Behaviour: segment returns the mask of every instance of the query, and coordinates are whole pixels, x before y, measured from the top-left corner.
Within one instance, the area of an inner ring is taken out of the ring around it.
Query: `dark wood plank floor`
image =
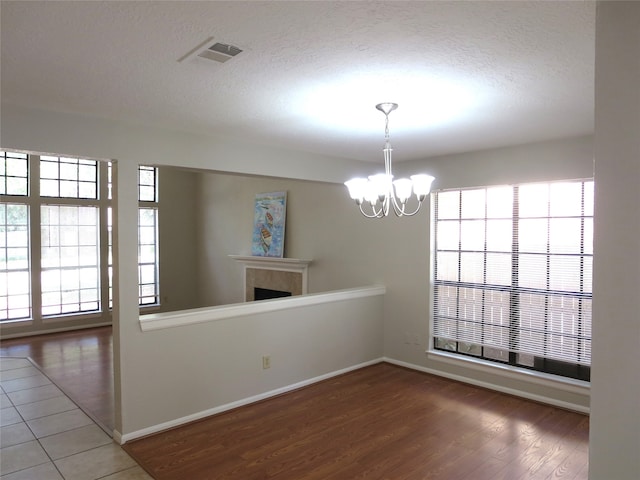
[[[108,432],[112,432],[114,428],[114,407],[112,327],[101,327],[66,332],[4,340],[0,341],[0,357],[21,357],[30,359],[77,404]]]
[[[124,448],[156,479],[236,479],[240,480],[267,479],[289,480],[312,479],[381,479],[404,480],[430,479],[453,480],[588,479],[588,416],[575,413],[387,364],[377,364],[278,397],[247,406],[126,444]]]

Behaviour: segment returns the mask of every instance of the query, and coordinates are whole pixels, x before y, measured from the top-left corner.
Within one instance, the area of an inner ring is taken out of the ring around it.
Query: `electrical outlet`
[[[262,357],[262,361],[263,369],[269,369],[271,366],[271,359],[270,355],[267,355]]]

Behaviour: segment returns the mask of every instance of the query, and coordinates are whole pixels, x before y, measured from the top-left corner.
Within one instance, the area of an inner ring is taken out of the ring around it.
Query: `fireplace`
[[[263,294],[257,294],[255,289],[268,290],[278,292],[286,292],[290,296],[302,295],[307,293],[307,270],[310,260],[305,260],[286,258],[243,256],[229,256],[243,264],[243,278],[244,300],[248,302],[263,299],[259,297]],[[286,295],[281,294],[270,298],[280,298]]]
[[[264,300],[292,296],[292,292],[268,289],[256,287],[254,289],[254,301]]]

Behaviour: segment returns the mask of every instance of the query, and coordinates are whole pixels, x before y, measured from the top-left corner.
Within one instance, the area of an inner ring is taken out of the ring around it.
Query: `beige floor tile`
[[[22,421],[22,419],[19,414],[17,410],[13,407],[8,407],[0,410],[0,427],[2,427],[18,423]]]
[[[101,480],[153,480],[153,477],[149,476],[141,467],[137,466],[102,478]]]
[[[7,394],[11,392],[27,389],[49,384],[51,383],[47,377],[40,373],[37,374],[37,375],[16,379],[4,381],[5,380],[0,381],[2,388]]]
[[[34,441],[24,443],[17,445],[2,448],[0,459],[0,471],[3,475],[21,470],[45,463],[50,462],[49,458],[38,442]]]
[[[0,394],[0,409],[3,408],[5,408],[13,406],[13,405],[8,396],[8,395],[4,394]]]
[[[44,464],[10,474],[2,476],[2,480],[64,480],[53,463],[49,462]]]
[[[14,405],[18,405],[35,402],[61,396],[64,396],[63,392],[56,386],[52,384],[47,384],[47,385],[30,388],[9,393],[7,395]]]
[[[0,371],[10,370],[11,369],[27,367],[32,366],[31,362],[25,358],[21,358],[1,357],[0,360]]]
[[[4,381],[6,380],[10,380],[40,375],[41,373],[38,369],[32,366],[27,366],[29,367],[18,368],[0,371],[0,380]]]
[[[32,403],[19,405],[15,407],[18,411],[25,421],[71,410],[78,408],[74,403],[65,396],[61,396]]]
[[[40,438],[88,425],[93,423],[91,419],[79,409],[69,411],[35,419],[26,422],[37,438]]]
[[[41,444],[50,457],[55,460],[82,452],[104,445],[112,443],[112,439],[99,427],[94,424],[42,438],[40,440]]]
[[[123,471],[136,465],[135,461],[115,443],[111,443],[94,449],[57,460],[54,463],[62,474],[65,480],[92,480]]]
[[[36,440],[31,431],[23,421],[15,424],[1,427],[0,430],[0,447],[4,448],[5,447]]]

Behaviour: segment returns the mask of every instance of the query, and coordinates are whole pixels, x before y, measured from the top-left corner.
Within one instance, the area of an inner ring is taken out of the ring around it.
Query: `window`
[[[158,230],[158,192],[157,183],[158,171],[156,167],[140,166],[138,174],[138,195],[139,201],[138,224],[138,265],[139,287],[139,305],[150,305],[159,304],[159,293]]]
[[[586,180],[434,192],[434,225],[433,340],[435,349],[583,380],[590,378],[593,232],[593,181]]]
[[[112,286],[111,229],[111,163],[85,159],[0,151],[0,282],[0,323],[7,323],[65,317],[100,316],[107,314],[111,305]],[[157,169],[152,167],[139,167],[141,208],[139,217],[140,305],[158,304],[158,225]]]

